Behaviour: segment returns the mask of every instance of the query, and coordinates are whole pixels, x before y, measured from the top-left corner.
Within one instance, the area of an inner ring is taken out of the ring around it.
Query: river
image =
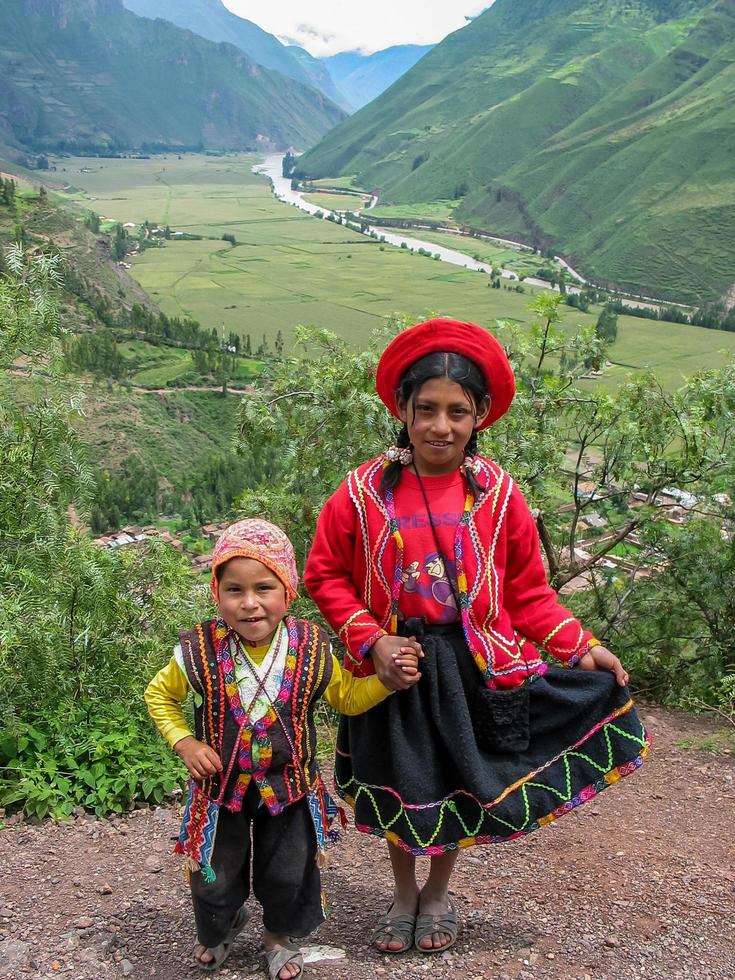
[[[438,255],[441,261],[471,270],[489,274],[494,270],[490,264],[475,260],[472,256],[450,248],[395,232],[381,226],[368,224],[368,230],[362,233],[369,235],[371,231],[388,243],[400,247],[405,244],[407,248],[417,251],[423,248],[433,255]],[[335,213],[306,201],[303,192],[291,190],[291,179],[282,177],[282,167],[283,153],[267,155],[263,163],[253,166],[253,172],[261,174],[270,179],[276,197],[311,214],[321,212],[325,215]],[[526,276],[524,283],[550,289],[550,284],[544,280]],[[499,269],[502,278],[518,281],[518,276],[509,270]]]

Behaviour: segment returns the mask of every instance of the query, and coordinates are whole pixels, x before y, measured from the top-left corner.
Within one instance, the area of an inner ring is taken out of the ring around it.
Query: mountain
[[[205,40],[162,20],[147,20],[124,9],[121,0],[3,0],[0,10],[0,143],[33,151],[109,152],[118,150],[180,148],[244,149],[311,145],[345,115],[320,93],[258,64],[238,48]]]
[[[315,177],[358,173],[363,187],[380,189],[382,202],[405,203],[457,198],[456,217],[470,225],[556,249],[593,280],[689,302],[735,296],[735,78],[735,0],[499,0],[469,25],[446,38],[380,97],[338,127],[299,160],[299,174]]]
[[[317,89],[342,108],[353,111],[374,98],[414,64],[430,48],[410,45],[391,48],[369,56],[354,51],[319,60],[297,45],[284,45],[275,37],[248,20],[233,13],[219,0],[122,0],[126,8],[137,15],[153,19],[160,18],[215,42],[227,42],[237,46],[256,62]]]
[[[288,45],[286,49],[292,57],[298,61],[306,74],[311,85],[321,91],[334,102],[348,112],[354,111],[354,107],[342,91],[338,88],[330,74],[325,63],[325,59],[316,58],[299,45]]]
[[[153,19],[160,18],[212,41],[230,43],[244,51],[252,60],[265,67],[273,69],[304,84],[312,84],[309,73],[283,44],[277,38],[263,30],[255,24],[229,11],[220,0],[123,0],[124,7],[140,16]]]
[[[353,111],[362,107],[373,100],[416,64],[433,46],[401,45],[391,47],[366,56],[358,51],[343,52],[327,58],[320,59],[327,69],[333,81]]]

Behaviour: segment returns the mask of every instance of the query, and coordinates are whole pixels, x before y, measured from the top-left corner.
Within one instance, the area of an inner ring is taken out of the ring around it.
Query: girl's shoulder
[[[373,480],[376,476],[379,480],[385,465],[385,453],[381,455],[365,462],[349,472],[344,481],[346,485],[351,481],[356,481],[363,482],[367,480]]]
[[[379,485],[385,463],[385,457],[384,454],[373,459],[366,461],[347,473],[345,477],[328,499],[327,503],[337,504],[341,501],[354,501],[355,492],[360,493],[361,488],[370,487],[375,490]]]
[[[505,470],[495,461],[489,457],[482,455],[478,455],[474,457],[480,471],[476,473],[477,481],[487,490],[496,489],[500,487],[509,491],[516,487],[509,473]]]

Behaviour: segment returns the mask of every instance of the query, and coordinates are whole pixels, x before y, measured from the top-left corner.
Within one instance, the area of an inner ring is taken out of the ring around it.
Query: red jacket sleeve
[[[305,567],[304,582],[311,597],[348,651],[347,665],[354,673],[361,673],[359,668],[373,644],[386,632],[367,608],[355,580],[359,559],[356,554],[357,540],[357,517],[345,481],[326,503],[318,519],[315,537]],[[373,672],[371,660],[364,672]]]
[[[521,491],[514,484],[506,517],[507,547],[503,603],[511,618],[512,625],[518,632],[562,661],[573,665],[584,654],[592,634],[584,629],[572,613],[559,602],[557,595],[548,583],[542,560],[536,524]]]

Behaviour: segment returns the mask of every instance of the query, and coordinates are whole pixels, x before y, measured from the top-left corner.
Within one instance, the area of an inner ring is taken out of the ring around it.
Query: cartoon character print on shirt
[[[434,602],[436,612],[431,621],[438,623],[446,623],[455,622],[458,618],[457,606],[447,573],[443,556],[434,551],[427,554],[421,563],[413,561],[403,571],[402,579],[404,592],[417,594],[426,600]],[[456,567],[453,561],[448,560],[449,573],[456,582]]]

